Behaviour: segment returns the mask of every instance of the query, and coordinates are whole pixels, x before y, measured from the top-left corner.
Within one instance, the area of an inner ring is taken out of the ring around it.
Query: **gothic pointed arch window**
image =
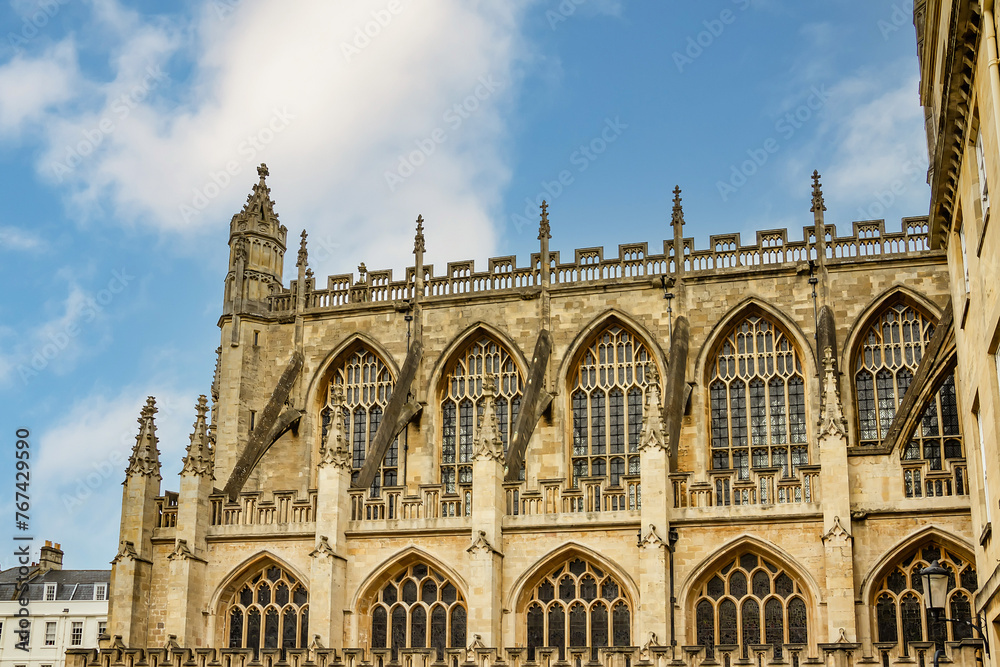
[[[731,471],[735,482],[751,481],[751,472],[771,468],[783,478],[795,477],[799,466],[810,463],[807,441],[805,387],[801,355],[787,334],[772,321],[761,314],[753,313],[737,321],[725,334],[708,364],[711,429],[712,470]],[[729,480],[718,479],[716,504],[729,504]],[[759,502],[770,502],[762,479]]]
[[[474,442],[479,427],[484,404],[484,381],[487,375],[497,375],[495,405],[497,419],[505,454],[510,443],[510,437],[520,409],[523,387],[523,378],[510,352],[492,337],[484,334],[474,339],[460,351],[452,361],[444,374],[441,407],[442,424],[441,481],[447,493],[455,493],[461,485],[471,485]]]
[[[631,621],[633,613],[632,603],[625,588],[615,576],[587,560],[575,558],[549,569],[528,591],[524,612],[525,634],[529,660],[535,659],[535,649],[546,647],[558,649],[562,660],[567,648],[590,648],[595,659],[599,648],[631,645]]]
[[[747,551],[739,556],[727,558],[722,566],[710,574],[695,590],[693,609],[695,621],[695,643],[705,647],[711,657],[718,645],[740,645],[743,658],[747,657],[750,646],[764,644],[772,646],[775,658],[781,658],[785,644],[803,645],[809,643],[807,597],[800,582],[771,558]]]
[[[308,592],[305,585],[284,569],[274,564],[268,563],[252,570],[230,599],[225,609],[225,637],[229,648],[250,648],[256,652],[261,649],[307,648],[309,635],[308,628],[309,619]]]
[[[443,660],[445,648],[464,648],[467,644],[467,605],[459,589],[439,570],[423,562],[415,562],[389,577],[375,589],[369,601],[370,639],[372,649],[391,649],[393,658],[397,660],[399,648],[435,648],[437,660]]]
[[[642,424],[647,364],[653,363],[652,355],[638,336],[619,324],[613,323],[598,332],[584,349],[570,378],[570,404],[573,422],[572,445],[572,484],[577,487],[582,477],[605,477],[614,486],[620,486],[622,476],[640,474],[640,460],[638,447]]]
[[[935,560],[949,572],[948,593],[945,608],[947,617],[955,620],[972,621],[971,603],[978,586],[978,579],[974,564],[953,549],[939,542],[929,542],[908,551],[881,576],[874,587],[872,603],[876,642],[899,643],[901,655],[908,655],[910,642],[933,641],[939,643],[973,637],[971,628],[961,623],[934,622],[925,612],[922,583],[918,572]]]
[[[934,321],[918,309],[900,299],[883,308],[872,320],[862,335],[854,359],[854,379],[859,441],[862,446],[878,445],[886,436],[905,394],[911,383],[934,331]],[[964,456],[953,373],[949,373],[938,392],[922,407],[920,421],[912,436],[901,452],[904,471],[904,489],[907,497],[936,496],[967,493],[964,465],[955,466],[952,462],[964,462]]]
[[[393,390],[394,380],[388,367],[382,358],[367,346],[359,345],[352,351],[340,357],[333,370],[333,375],[328,386],[327,402],[322,411],[322,431],[325,440],[333,417],[332,390],[336,385],[343,389],[342,416],[352,464],[352,480],[356,478],[364,463],[381,422],[384,411]],[[382,488],[396,486],[404,482],[398,475],[401,467],[399,443],[397,437],[390,445],[370,489],[372,496],[378,496]]]

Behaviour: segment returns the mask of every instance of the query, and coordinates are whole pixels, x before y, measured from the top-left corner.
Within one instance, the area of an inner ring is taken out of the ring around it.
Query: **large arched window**
[[[749,481],[751,469],[776,468],[784,478],[795,476],[798,466],[809,464],[807,439],[804,380],[800,355],[786,334],[764,317],[754,314],[737,322],[724,337],[708,368],[711,418],[712,470],[733,470],[737,481]]]
[[[269,564],[258,568],[235,593],[226,609],[226,634],[229,648],[252,648],[255,652],[262,648],[272,649],[305,648],[308,643],[308,593],[304,585],[277,565]]]
[[[400,648],[436,648],[438,661],[443,658],[445,647],[464,648],[466,643],[467,610],[465,601],[455,585],[435,569],[423,563],[414,563],[383,584],[377,592],[370,608],[371,630],[371,645],[373,649],[391,648],[395,659]]]
[[[573,485],[577,487],[580,477],[608,477],[612,486],[618,486],[623,475],[635,475],[640,473],[640,457],[637,451],[642,425],[646,365],[653,361],[645,345],[631,332],[614,323],[600,332],[582,354],[571,381],[571,407],[573,419],[572,460]]]
[[[808,644],[808,613],[802,587],[795,579],[769,559],[749,552],[730,559],[697,589],[694,607],[696,643],[706,647],[711,657],[717,645],[740,645],[745,658],[750,645],[768,644],[772,646],[776,658],[781,657],[784,644]]]
[[[561,659],[565,659],[565,648],[591,648],[595,658],[598,647],[630,646],[632,609],[624,588],[612,575],[591,563],[578,558],[555,567],[533,587],[525,610],[526,638],[529,661],[535,658],[535,649],[542,647],[559,648]]]
[[[863,334],[854,362],[854,374],[860,445],[878,445],[886,436],[934,330],[933,321],[902,300],[883,309]],[[923,408],[920,423],[901,453],[904,467],[904,484],[907,497],[965,494],[964,468],[955,470],[955,476],[927,478],[927,473],[945,470],[944,462],[964,458],[953,375],[949,374],[938,392]]]
[[[517,418],[521,401],[523,380],[510,352],[490,337],[483,335],[464,348],[452,363],[444,378],[444,394],[441,405],[442,423],[441,481],[447,493],[455,493],[457,484],[471,484],[474,441],[483,408],[483,383],[486,375],[497,375],[495,406],[497,418],[505,453],[509,444],[509,437]]]
[[[342,406],[346,437],[350,447],[352,463],[352,480],[356,477],[362,467],[381,421],[384,409],[390,398],[394,382],[386,363],[368,347],[360,346],[352,353],[343,356],[339,364],[335,367],[329,387],[327,406],[322,410],[323,435],[325,439],[332,416],[331,400],[333,387],[338,385],[343,391]],[[399,478],[400,464],[398,438],[393,441],[385,455],[380,471],[372,483],[371,494],[377,496],[383,486],[395,486],[403,482]]]
[[[958,623],[933,622],[925,613],[922,584],[918,572],[935,560],[949,572],[949,591],[945,609],[947,618],[968,621],[972,619],[972,600],[977,587],[977,574],[974,566],[954,551],[937,543],[930,543],[906,553],[875,586],[873,600],[877,642],[900,643],[902,655],[908,654],[908,643],[926,641],[956,641],[974,636],[971,627]]]

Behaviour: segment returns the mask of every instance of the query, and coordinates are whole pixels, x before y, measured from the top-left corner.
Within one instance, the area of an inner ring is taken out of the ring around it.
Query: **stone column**
[[[468,631],[470,643],[477,638],[485,647],[500,647],[502,643],[501,635],[502,597],[502,554],[498,549],[502,544],[502,522],[505,505],[503,485],[504,473],[504,459],[503,446],[495,410],[496,377],[490,374],[484,381],[483,415],[476,437],[473,460],[472,543],[468,549],[470,582]]]
[[[671,594],[669,576],[669,552],[666,540],[669,534],[669,514],[672,503],[672,492],[668,476],[669,468],[669,455],[660,397],[660,377],[651,363],[646,370],[647,387],[642,429],[638,447],[641,457],[641,520],[639,552],[640,597],[638,615],[638,636],[632,638],[633,645],[658,645],[669,641]]]
[[[842,635],[849,642],[857,642],[855,607],[853,555],[850,509],[850,485],[848,473],[846,421],[842,413],[832,350],[826,347],[824,355],[823,405],[819,427],[818,444],[821,467],[820,477],[822,493],[825,532],[823,536],[826,578],[828,636],[832,642]]]
[[[170,585],[168,591],[167,635],[174,635],[179,646],[195,648],[212,645],[211,638],[207,637],[204,611],[208,602],[208,582],[204,579],[208,556],[206,538],[211,516],[209,497],[213,489],[214,475],[214,453],[206,423],[207,399],[202,394],[196,407],[197,414],[180,477],[175,548],[168,557],[170,564]]]
[[[331,424],[320,454],[317,474],[316,547],[310,554],[312,561],[310,576],[310,634],[318,638],[320,644],[327,648],[344,648],[344,613],[346,606],[346,530],[350,515],[351,460],[345,435],[342,409],[343,391],[339,385],[333,385],[331,401]]]

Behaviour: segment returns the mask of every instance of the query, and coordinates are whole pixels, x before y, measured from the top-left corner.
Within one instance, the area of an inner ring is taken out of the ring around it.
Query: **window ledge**
[[[982,532],[979,538],[979,544],[985,548],[987,541],[991,538],[992,529],[991,522],[987,522],[984,527]]]

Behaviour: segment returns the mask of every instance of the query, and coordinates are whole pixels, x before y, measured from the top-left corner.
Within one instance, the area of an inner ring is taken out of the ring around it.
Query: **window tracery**
[[[322,411],[322,431],[325,439],[333,416],[332,399],[333,387],[339,385],[343,390],[342,408],[346,438],[351,452],[352,481],[357,478],[381,422],[384,410],[391,396],[394,381],[388,367],[380,357],[366,346],[362,346],[345,356],[335,369],[328,389],[327,404]],[[402,482],[399,478],[400,467],[398,437],[390,445],[371,487],[371,496],[379,496],[382,487],[396,486]]]
[[[371,628],[371,645],[373,649],[392,649],[394,658],[400,648],[436,648],[438,660],[443,659],[445,647],[461,648],[466,646],[467,609],[463,596],[452,582],[438,571],[424,563],[414,563],[383,584],[377,592],[370,608]]]
[[[624,588],[611,574],[587,561],[577,558],[553,568],[531,591],[525,614],[528,659],[533,661],[537,647],[559,648],[560,659],[565,659],[565,648],[590,647],[596,659],[598,648],[613,646],[629,646],[631,641],[631,606]]]
[[[860,445],[877,446],[887,435],[896,413],[911,382],[934,330],[934,323],[913,307],[898,301],[884,310],[865,332],[855,360],[854,372]],[[948,470],[945,462],[964,459],[953,374],[949,374],[938,392],[923,407],[920,422],[911,439],[902,449],[905,493],[907,497],[936,496],[958,494],[967,493],[964,467],[954,469],[954,475],[936,475],[932,473]]]
[[[582,355],[572,380],[570,397],[573,422],[572,453],[572,479],[575,487],[581,477],[608,477],[612,486],[619,486],[622,475],[636,475],[640,473],[639,439],[641,431],[646,379],[645,366],[653,361],[648,350],[635,334],[614,323],[599,333]]]
[[[750,645],[770,644],[777,659],[781,656],[785,644],[808,644],[808,613],[803,590],[798,582],[770,559],[748,552],[728,560],[697,591],[694,605],[696,644],[707,647],[708,655],[713,655],[717,645],[740,645],[745,658]]]
[[[256,571],[233,596],[226,610],[226,634],[229,648],[252,648],[255,652],[262,648],[305,648],[308,643],[308,592],[303,584],[276,565],[265,565]]]
[[[458,485],[471,484],[474,442],[483,410],[483,383],[486,375],[497,374],[495,409],[505,454],[509,445],[510,436],[519,412],[523,388],[523,379],[509,351],[490,337],[483,335],[473,342],[462,351],[447,372],[444,381],[444,396],[441,403],[442,425],[441,481],[447,493],[455,493]]]
[[[945,608],[948,619],[972,621],[971,602],[978,587],[977,575],[974,565],[940,543],[930,543],[910,551],[889,570],[876,585],[873,601],[877,642],[901,643],[901,654],[907,655],[909,642],[932,641],[938,642],[953,641],[972,637],[972,628],[959,623],[932,622],[925,613],[922,582],[918,573],[936,559],[949,573],[948,595]]]
[[[770,321],[758,315],[750,315],[733,326],[722,342],[712,363],[709,385],[711,428],[712,470],[733,470],[736,481],[749,481],[752,469],[775,468],[785,478],[796,476],[798,466],[809,464],[809,457],[806,437],[805,390],[800,356],[787,336]],[[728,490],[717,503],[728,504]]]

